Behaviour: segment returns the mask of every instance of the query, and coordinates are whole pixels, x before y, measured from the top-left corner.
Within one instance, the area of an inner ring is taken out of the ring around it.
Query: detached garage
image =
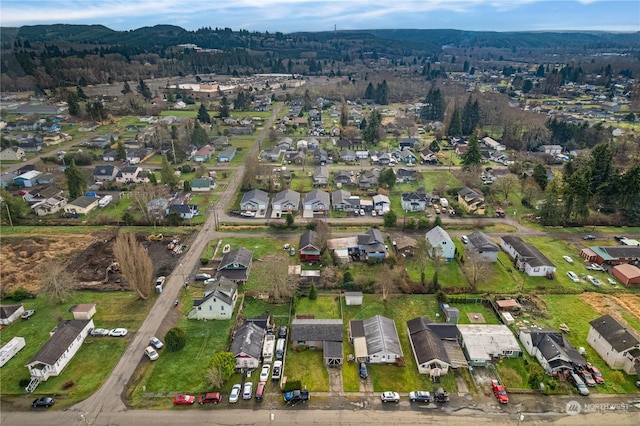
[[[621,264],[614,267],[612,271],[613,275],[623,284],[628,287],[631,286],[640,286],[640,268],[633,265],[627,264]]]

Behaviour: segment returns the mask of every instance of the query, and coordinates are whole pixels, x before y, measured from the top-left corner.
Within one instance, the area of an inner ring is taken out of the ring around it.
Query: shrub
[[[315,284],[312,284],[312,285],[309,292],[308,298],[311,300],[316,300],[317,298],[317,290]]]
[[[200,259],[201,265],[207,265],[209,261],[209,259],[204,257],[203,257],[201,258]]]
[[[36,298],[36,295],[25,288],[24,287],[20,287],[18,288],[12,292],[8,293],[6,297],[15,301],[21,301],[27,299],[32,299]]]
[[[300,389],[302,389],[302,385],[300,380],[288,380],[284,387],[284,392]]]
[[[165,342],[169,351],[176,352],[184,348],[186,341],[186,336],[184,331],[180,328],[175,327],[169,330],[165,336]]]
[[[31,379],[29,378],[23,378],[19,380],[19,386],[22,388],[26,388],[29,384]]]
[[[71,388],[75,385],[75,382],[72,380],[68,380],[70,381],[66,381],[62,386],[62,390],[67,390]]]

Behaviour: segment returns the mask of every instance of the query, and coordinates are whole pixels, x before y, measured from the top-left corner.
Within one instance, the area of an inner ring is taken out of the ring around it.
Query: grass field
[[[335,295],[329,294],[319,294],[316,300],[311,300],[307,297],[304,297],[298,300],[296,307],[296,314],[313,314],[318,319],[340,319],[340,314],[339,295],[337,292]]]
[[[0,334],[0,345],[4,344],[16,335],[26,338],[27,346],[3,367],[0,389],[3,396],[11,395],[24,396],[24,389],[19,386],[19,381],[29,377],[28,370],[25,366],[49,338],[49,333],[57,324],[59,319],[73,319],[68,310],[72,305],[83,303],[97,303],[97,312],[93,319],[96,327],[109,329],[124,326],[131,333],[135,331],[148,312],[155,298],[147,301],[139,301],[136,294],[128,292],[104,293],[78,292],[72,294],[67,303],[61,304],[50,304],[44,296],[22,301],[26,309],[35,309],[37,313],[27,321],[19,320],[8,326]],[[97,390],[122,355],[130,338],[96,337],[89,336],[78,352],[70,362],[61,375],[40,383],[34,394],[55,394],[60,406],[66,407],[85,398]],[[63,384],[72,381],[76,384],[66,390],[62,390]],[[14,304],[12,300],[3,300],[2,304]]]

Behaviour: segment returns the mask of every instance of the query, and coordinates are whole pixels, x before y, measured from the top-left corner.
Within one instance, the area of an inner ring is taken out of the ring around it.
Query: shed
[[[510,311],[522,309],[520,305],[516,300],[512,299],[505,299],[503,300],[498,300],[496,301],[496,305],[502,310]]]
[[[613,267],[612,273],[614,277],[621,281],[622,284],[628,287],[631,286],[640,286],[640,269],[636,266],[629,264],[621,264]]]
[[[345,297],[346,305],[349,306],[361,306],[363,302],[363,293],[361,292],[345,292]]]
[[[10,324],[20,317],[24,311],[24,305],[0,305],[0,325],[6,325]]]
[[[90,303],[88,304],[80,304],[74,307],[72,312],[73,312],[74,319],[79,320],[89,320],[95,315],[96,311],[96,303]]]
[[[445,316],[446,322],[457,324],[459,320],[460,316],[460,312],[458,308],[452,307],[451,307],[447,304],[442,303],[440,306]]]

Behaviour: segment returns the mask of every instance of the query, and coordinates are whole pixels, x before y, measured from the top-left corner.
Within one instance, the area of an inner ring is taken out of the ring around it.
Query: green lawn
[[[311,300],[307,297],[304,297],[298,300],[296,307],[296,314],[312,314],[319,319],[340,319],[339,294],[335,294],[319,294],[316,300]]]
[[[27,346],[3,367],[0,389],[3,396],[12,395],[23,396],[25,390],[18,385],[20,380],[29,377],[28,370],[25,366],[31,358],[49,338],[49,333],[57,324],[59,319],[73,319],[68,310],[72,305],[83,303],[97,303],[97,312],[93,319],[96,327],[105,328],[126,327],[130,333],[135,331],[148,312],[156,297],[146,301],[139,300],[136,294],[128,292],[104,293],[78,292],[72,294],[67,303],[57,305],[49,304],[45,296],[22,301],[26,309],[36,309],[36,314],[27,321],[19,320],[8,326],[0,334],[0,346],[15,336],[25,337]],[[90,336],[60,376],[51,378],[37,387],[35,394],[55,394],[59,400],[59,406],[66,407],[85,398],[97,390],[122,355],[130,338],[94,337]],[[75,384],[67,390],[62,389],[63,384],[72,380]],[[12,304],[16,302],[4,299],[2,304]]]
[[[324,365],[322,350],[292,350],[289,342],[288,346],[286,362],[284,370],[284,374],[288,380],[300,380],[302,386],[307,388],[310,392],[325,392],[329,391],[329,380],[328,373]]]
[[[449,306],[458,308],[460,312],[460,317],[459,324],[472,324],[471,320],[469,319],[468,314],[474,314],[478,313],[482,314],[485,320],[485,324],[500,324],[500,322],[494,311],[490,307],[486,307],[481,303],[449,303]]]

